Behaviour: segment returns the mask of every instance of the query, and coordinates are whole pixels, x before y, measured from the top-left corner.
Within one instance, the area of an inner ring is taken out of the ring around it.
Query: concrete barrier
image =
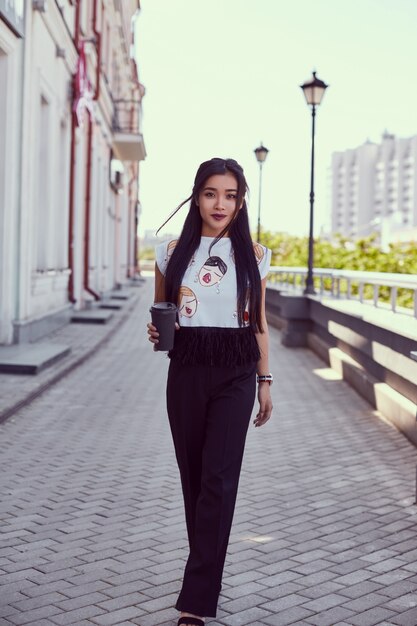
[[[417,362],[410,358],[410,353],[417,347],[417,322],[404,315],[380,310],[375,311],[365,304],[337,299],[308,296],[298,293],[282,291],[274,286],[268,286],[266,296],[267,317],[270,324],[282,331],[282,344],[288,347],[308,347],[339,373],[346,381],[377,410],[417,445],[416,410],[417,388]]]

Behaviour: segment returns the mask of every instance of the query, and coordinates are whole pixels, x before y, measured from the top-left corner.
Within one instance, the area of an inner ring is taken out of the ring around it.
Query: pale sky
[[[259,166],[253,152],[261,140],[270,151],[263,170],[261,222],[265,229],[301,234],[308,233],[311,132],[311,111],[299,86],[316,70],[317,76],[329,84],[316,117],[316,174],[315,231],[329,219],[328,171],[333,151],[356,147],[368,139],[379,142],[384,129],[402,138],[417,134],[417,0],[145,0],[141,0],[142,7],[137,23],[137,54],[140,78],[146,89],[143,105],[143,131],[148,157],[140,165],[141,230],[156,229],[176,206],[190,194],[196,170],[200,162],[215,156],[235,158],[244,168],[250,189],[249,208],[252,232],[257,228]],[[186,212],[184,207],[179,218],[171,221],[163,232],[179,232]]]

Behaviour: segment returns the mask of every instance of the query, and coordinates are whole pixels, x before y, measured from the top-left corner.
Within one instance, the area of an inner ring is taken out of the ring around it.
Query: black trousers
[[[246,435],[254,403],[256,383],[256,363],[229,368],[198,365],[182,365],[172,360],[169,367],[167,390],[167,409],[181,478],[190,551],[184,574],[183,584],[176,606],[178,610],[215,618],[227,548],[233,517]]]

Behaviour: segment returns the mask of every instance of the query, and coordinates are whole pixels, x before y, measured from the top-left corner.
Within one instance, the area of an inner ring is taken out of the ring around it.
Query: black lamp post
[[[315,124],[316,106],[320,105],[324,93],[328,86],[321,80],[316,77],[316,72],[313,72],[312,79],[301,85],[307,104],[312,106],[312,136],[311,159],[311,175],[310,198],[310,222],[308,252],[308,269],[304,294],[315,294],[313,276],[313,267],[314,245],[313,233],[314,227],[314,166],[315,146],[314,142],[315,138]]]
[[[262,176],[262,166],[266,158],[269,151],[266,147],[263,146],[261,141],[261,145],[254,150],[256,157],[260,167],[259,180],[259,193],[258,212],[257,235],[257,242],[260,243],[260,225],[261,203],[261,198]]]

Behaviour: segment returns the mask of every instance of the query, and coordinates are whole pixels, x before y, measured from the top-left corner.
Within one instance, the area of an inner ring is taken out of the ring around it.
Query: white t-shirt
[[[237,312],[237,286],[234,256],[230,238],[223,237],[213,246],[209,254],[209,248],[214,238],[202,236],[200,243],[183,277],[180,289],[178,305],[180,326],[187,327],[212,327],[239,328]],[[156,262],[160,271],[164,276],[170,258],[178,240],[173,240],[156,245]],[[271,259],[271,250],[257,243],[253,243],[254,250],[258,265],[261,279],[268,275]]]

